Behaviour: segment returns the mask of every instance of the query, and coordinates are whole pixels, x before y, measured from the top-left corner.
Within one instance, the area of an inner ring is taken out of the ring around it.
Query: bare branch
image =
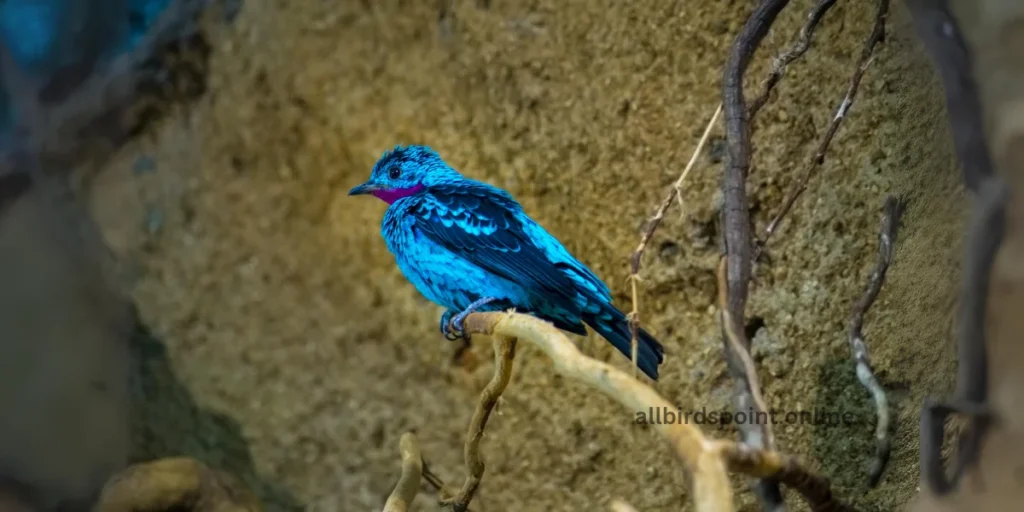
[[[931,58],[932,64],[940,77],[945,94],[949,125],[957,155],[962,167],[965,183],[970,190],[977,191],[984,180],[991,176],[993,167],[990,153],[985,138],[985,131],[977,85],[973,73],[971,52],[955,19],[952,15],[946,0],[905,0],[912,16],[917,34]]]
[[[668,442],[676,455],[684,464],[692,477],[695,508],[698,512],[735,510],[729,481],[725,471],[727,467],[750,476],[783,481],[801,493],[815,511],[824,510],[846,511],[852,510],[833,499],[826,480],[801,467],[795,460],[770,451],[740,446],[732,441],[707,439],[696,425],[681,422],[653,422],[650,426]],[[618,402],[633,414],[657,410],[675,410],[674,406],[651,388],[628,374],[608,364],[583,355],[564,333],[547,322],[525,314],[488,312],[470,314],[463,323],[466,332],[516,340],[536,346],[551,359],[557,372],[597,390]]]
[[[750,215],[746,187],[746,180],[750,165],[750,131],[743,89],[744,75],[754,54],[780,12],[788,5],[788,0],[762,0],[747,20],[733,45],[724,71],[723,84],[723,102],[725,117],[725,132],[729,157],[722,183],[724,201],[721,224],[724,230],[725,254],[723,264],[725,285],[721,321],[726,350],[726,359],[737,384],[736,405],[741,408],[745,402],[754,405],[753,397],[760,398],[760,390],[753,390],[757,385],[756,377],[747,369],[742,353],[746,352],[749,361],[749,341],[741,337],[751,269],[750,240]],[[755,483],[755,491],[767,510],[784,510],[784,502],[777,484],[765,480]],[[773,446],[769,428],[746,428],[741,431],[745,442],[757,448]],[[736,378],[743,374],[747,377],[741,380]],[[745,383],[747,390],[739,389]]]
[[[921,412],[920,459],[922,485],[938,496],[951,492],[956,486],[963,471],[979,459],[981,442],[992,419],[987,405],[988,361],[984,326],[991,270],[1005,231],[1004,211],[1008,193],[1002,179],[994,175],[991,154],[987,145],[977,84],[974,78],[971,52],[945,0],[908,0],[907,4],[913,18],[917,32],[941,79],[945,94],[950,128],[967,187],[978,192],[967,238],[962,291],[957,326],[958,368],[956,390],[948,403],[927,398]],[[952,413],[966,414],[971,419],[959,440],[956,463],[952,476],[946,474],[941,452],[944,439],[944,420]]]
[[[431,470],[425,459],[423,460],[423,477],[426,482],[437,491],[443,491],[446,487],[442,479],[434,473]]]
[[[749,353],[750,342],[741,326],[731,315],[727,307],[726,290],[726,272],[725,257],[721,257],[717,273],[719,296],[719,308],[722,316],[721,323],[724,333],[724,338],[727,343],[727,358],[731,375],[735,382],[741,384],[736,391],[739,410],[747,410],[747,406],[752,406],[756,412],[767,412],[768,408],[763,397],[756,367]],[[774,437],[770,422],[760,426],[749,422],[741,427],[746,429],[744,434],[745,438],[761,438],[760,447],[772,450]],[[739,364],[733,364],[737,358]]]
[[[479,448],[487,422],[501,395],[507,386],[510,379],[515,352],[516,341],[515,337],[494,336],[495,371],[494,376],[481,393],[480,400],[471,420],[464,449],[464,455],[467,475],[461,490],[454,496],[442,496],[441,504],[450,505],[455,512],[465,512],[479,485],[485,469]]]
[[[654,214],[647,222],[639,244],[631,258],[630,280],[632,296],[632,309],[628,316],[632,335],[631,343],[632,359],[634,363],[634,377],[638,369],[637,362],[638,339],[640,324],[638,284],[640,267],[643,255],[650,241],[672,203],[677,200],[682,208],[682,185],[698,159],[722,110],[722,105],[718,105],[702,136],[694,150],[688,163],[666,196],[662,201]]]
[[[717,441],[716,448],[726,460],[730,469],[745,474],[765,478],[771,478],[799,492],[813,512],[853,512],[854,508],[843,503],[834,497],[828,479],[811,471],[799,463],[795,458],[768,451],[752,449],[748,446],[727,441]]]
[[[631,412],[662,408],[674,409],[673,405],[641,381],[606,363],[587,357],[560,331],[548,323],[527,315],[511,313],[472,313],[464,321],[465,332],[495,336],[495,338],[512,338],[535,345],[551,359],[557,372],[582,383],[616,400]],[[694,497],[697,511],[734,511],[730,485],[724,464],[719,457],[710,451],[711,445],[696,426],[683,422],[663,422],[651,426],[668,441],[676,455],[682,460],[693,476]]]
[[[964,261],[964,272],[957,326],[958,367],[956,388],[952,399],[945,403],[928,399],[922,408],[920,442],[920,461],[922,484],[938,496],[946,494],[954,489],[963,471],[975,463],[980,455],[981,442],[992,419],[986,403],[988,392],[988,363],[985,328],[991,272],[1006,229],[1005,211],[1009,190],[1002,178],[994,176],[981,183],[968,231]],[[941,452],[944,438],[944,419],[953,412],[969,416],[971,420],[959,443],[956,464],[952,478],[946,475]]]
[[[871,395],[875,405],[877,417],[876,430],[876,456],[869,473],[869,484],[872,488],[877,485],[888,461],[891,449],[891,442],[889,438],[890,415],[885,391],[878,382],[870,363],[869,353],[862,332],[866,314],[877,299],[894,256],[894,246],[904,205],[894,196],[889,196],[885,202],[879,238],[879,250],[878,259],[869,279],[864,293],[853,309],[850,320],[848,339],[855,365],[858,379]]]
[[[885,36],[885,26],[889,10],[889,0],[878,0],[873,30],[867,39],[862,50],[858,65],[850,80],[846,93],[811,159],[806,164],[802,178],[798,181],[788,195],[782,207],[768,225],[755,253],[755,262],[771,237],[777,230],[784,217],[789,213],[795,203],[806,189],[814,173],[825,161],[825,156],[832,141],[854,102],[862,79],[872,60],[875,47],[883,41]]]
[[[400,439],[400,449],[402,464],[401,475],[392,493],[386,501],[383,512],[407,512],[410,504],[412,503],[419,491],[424,466],[418,443],[414,434],[405,432]]]
[[[732,48],[730,56],[725,68],[723,83],[723,102],[725,118],[725,132],[729,157],[723,179],[724,204],[722,212],[727,260],[728,308],[737,321],[743,322],[750,272],[750,220],[748,200],[746,192],[746,178],[749,170],[751,149],[743,86],[743,77],[753,55],[781,10],[788,4],[788,0],[762,0],[745,24]]]
[[[94,509],[98,512],[132,512],[140,510],[161,510],[194,509],[198,503],[203,505],[202,510],[231,510],[241,512],[256,512],[262,509],[256,498],[226,474],[212,470],[197,460],[185,457],[163,459],[131,466],[111,478],[105,485]]]
[[[791,47],[778,55],[773,60],[771,70],[762,85],[762,92],[750,104],[748,108],[748,122],[752,122],[754,118],[761,108],[766,105],[774,88],[780,81],[789,65],[804,55],[809,49],[813,35],[820,21],[830,8],[835,4],[837,0],[819,0],[817,4],[808,14],[807,20],[800,30],[797,40]]]

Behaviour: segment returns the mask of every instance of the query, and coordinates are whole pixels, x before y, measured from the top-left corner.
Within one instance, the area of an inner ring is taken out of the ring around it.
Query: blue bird
[[[502,311],[510,308],[539,317],[568,332],[586,335],[586,323],[628,358],[631,354],[631,330],[626,315],[613,305],[609,289],[593,272],[572,256],[560,242],[526,214],[519,203],[505,190],[464,177],[427,146],[398,146],[384,153],[374,166],[369,180],[349,190],[349,195],[371,194],[389,204],[380,230],[401,271],[423,296],[447,309],[441,318],[441,332],[462,336],[462,322],[471,311]],[[641,328],[638,334],[638,367],[648,376],[657,381],[659,364],[663,361],[663,345]]]

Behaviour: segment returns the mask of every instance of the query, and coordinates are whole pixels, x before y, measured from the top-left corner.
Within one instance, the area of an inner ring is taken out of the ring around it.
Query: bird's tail
[[[630,360],[632,352],[632,333],[629,322],[625,314],[610,304],[604,304],[597,314],[584,316],[583,320]],[[651,335],[642,328],[638,329],[637,366],[649,377],[654,380],[658,380],[658,366],[663,362],[664,354],[662,345]]]

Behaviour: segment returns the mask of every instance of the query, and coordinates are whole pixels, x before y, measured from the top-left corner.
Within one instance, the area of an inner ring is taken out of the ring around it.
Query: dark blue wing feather
[[[423,235],[461,257],[494,274],[516,283],[540,297],[561,299],[558,304],[575,317],[581,313],[576,302],[576,285],[572,279],[550,262],[544,253],[524,231],[521,222],[515,217],[522,212],[520,205],[505,192],[480,183],[461,183],[457,185],[433,186],[412,212],[417,218],[415,228]]]

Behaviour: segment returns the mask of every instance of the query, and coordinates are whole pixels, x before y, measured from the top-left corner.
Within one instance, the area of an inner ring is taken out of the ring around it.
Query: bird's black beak
[[[351,189],[348,193],[349,196],[361,195],[368,194],[380,188],[372,183],[368,182],[359,185]]]

